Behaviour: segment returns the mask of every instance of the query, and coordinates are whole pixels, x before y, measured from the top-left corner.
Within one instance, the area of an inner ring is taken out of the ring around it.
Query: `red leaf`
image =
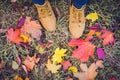
[[[115,41],[113,36],[115,35],[110,31],[106,30],[102,30],[103,34],[99,37],[102,38],[103,38],[103,45],[106,45],[110,43],[111,44],[113,44]]]
[[[71,41],[67,44],[72,47],[78,46],[83,43],[84,40],[82,39],[74,39],[70,40]],[[81,44],[81,42],[82,42],[82,43]]]
[[[65,70],[69,68],[67,67],[70,67],[72,65],[69,60],[68,61],[64,61],[61,63],[63,66],[64,71]]]
[[[69,43],[70,46],[78,46],[78,48],[77,49],[73,51],[72,57],[79,59],[80,59],[81,62],[87,62],[90,56],[92,56],[94,53],[95,45],[91,44],[88,40],[76,39],[78,40],[71,40]]]
[[[24,42],[22,38],[20,38],[20,32],[21,34],[20,29],[13,30],[13,28],[11,28],[7,31],[7,35],[6,35],[9,41],[12,43],[20,44],[20,42]]]

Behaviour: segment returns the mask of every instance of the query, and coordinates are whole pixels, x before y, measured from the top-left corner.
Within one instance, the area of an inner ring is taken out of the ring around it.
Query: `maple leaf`
[[[80,66],[81,71],[82,69],[82,72],[73,73],[75,77],[79,78],[79,80],[94,80],[98,73],[96,70],[99,68],[104,68],[103,61],[102,60],[98,60],[98,61],[95,62],[97,63],[92,63],[89,67],[89,69],[85,63],[81,63]]]
[[[21,29],[21,32],[27,36],[31,36],[31,37],[36,39],[39,40],[40,40],[40,38],[42,34],[41,30],[39,29],[42,29],[41,25],[36,22],[38,21],[35,21],[31,20],[31,17],[26,17],[24,24]]]
[[[113,44],[115,41],[113,36],[115,35],[110,31],[106,30],[102,30],[103,34],[99,37],[102,38],[103,38],[103,43],[101,44],[105,45],[110,44],[108,43]]]
[[[61,63],[63,66],[64,71],[65,70],[69,68],[67,67],[70,67],[72,65],[69,60],[68,61],[64,61]]]
[[[64,53],[68,50],[66,49],[64,49],[56,48],[55,53],[52,57],[52,61],[56,63],[58,63],[62,62],[63,59],[61,58],[67,55]]]
[[[67,44],[70,46],[78,45],[77,46],[79,47],[73,51],[72,57],[79,59],[80,59],[81,62],[87,62],[90,56],[92,56],[94,53],[95,45],[91,44],[88,40],[78,39],[74,40],[72,40]]]
[[[57,65],[54,63],[52,63],[49,59],[46,65],[47,69],[53,73],[57,73],[58,71],[56,70],[60,69],[61,65]]]
[[[86,19],[88,19],[92,20],[92,22],[96,21],[98,19],[98,15],[95,11],[94,13],[91,13],[86,16]]]
[[[23,63],[27,68],[28,71],[33,70],[33,69],[35,65],[35,64],[39,62],[40,58],[36,58],[36,53],[33,57],[27,56],[23,62]]]
[[[20,29],[13,30],[13,28],[11,28],[7,31],[7,35],[6,35],[8,40],[12,43],[20,44],[20,42],[24,42],[22,38],[20,36],[21,32]]]

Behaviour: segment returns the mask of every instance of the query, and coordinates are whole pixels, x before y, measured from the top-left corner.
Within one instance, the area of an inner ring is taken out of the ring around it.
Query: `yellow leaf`
[[[63,61],[62,57],[57,55],[53,55],[52,57],[52,61],[55,63],[61,63]]]
[[[22,34],[20,36],[24,41],[25,42],[30,42],[31,41],[26,35]]]
[[[61,65],[57,65],[54,63],[52,63],[49,59],[46,65],[47,69],[53,73],[57,73],[58,71],[56,70],[60,69]]]
[[[74,72],[78,72],[78,70],[75,66],[71,66],[71,68],[70,66],[68,70]]]
[[[95,32],[95,33],[98,38],[101,34],[101,32]]]
[[[58,48],[56,48],[55,53],[55,55],[58,55],[62,57],[62,56],[66,56],[65,51],[66,53],[67,49],[63,49],[62,47],[62,49]]]
[[[52,61],[55,63],[59,63],[63,61],[62,57],[66,56],[65,51],[66,53],[67,49],[62,49],[56,48],[55,53],[52,57]]]
[[[22,78],[17,75],[14,77],[14,80],[24,80]]]
[[[25,79],[26,80],[30,80],[27,76]]]
[[[86,16],[86,19],[88,19],[92,20],[92,22],[96,21],[98,19],[98,15],[95,11],[94,13],[91,13]]]

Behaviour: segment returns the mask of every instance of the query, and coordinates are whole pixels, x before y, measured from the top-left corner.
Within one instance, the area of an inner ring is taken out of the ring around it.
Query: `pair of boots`
[[[84,6],[80,9],[78,9],[74,6],[72,6],[74,5],[70,6],[70,11],[69,26],[69,30],[72,35],[72,38],[79,38],[82,34],[84,30],[85,26],[85,19],[84,12],[85,6]],[[38,11],[38,15],[41,22],[44,28],[48,31],[55,31],[56,27],[56,19],[52,9],[48,0],[42,5],[36,4],[35,5]]]

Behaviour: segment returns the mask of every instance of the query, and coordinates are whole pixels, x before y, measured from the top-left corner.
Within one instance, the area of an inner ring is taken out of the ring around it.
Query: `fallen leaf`
[[[14,77],[14,80],[23,80],[22,77],[21,77],[17,75]]]
[[[95,11],[94,13],[91,13],[86,16],[86,19],[88,19],[92,20],[92,22],[96,21],[98,19],[98,15]]]
[[[86,68],[85,69],[86,70],[84,70],[81,72],[73,73],[75,77],[79,78],[79,80],[95,80],[96,77],[98,73],[96,70],[99,68],[104,68],[103,61],[101,60],[97,60],[97,62],[96,63],[92,63],[89,67],[89,68],[86,69]],[[84,69],[84,66],[85,68],[86,66],[86,64],[82,64],[84,63],[80,64],[80,68],[83,69]],[[82,66],[81,67],[81,65],[82,65]]]
[[[90,30],[89,33],[85,34],[85,36],[93,36],[95,34],[95,30]]]
[[[40,58],[36,58],[36,53],[33,57],[27,56],[24,61],[23,63],[26,67],[28,71],[33,70],[34,67],[36,63],[39,63],[37,62],[41,59]]]
[[[66,53],[67,49],[63,49],[62,47],[62,49],[58,48],[56,48],[55,53],[52,57],[52,61],[55,63],[59,63],[63,61],[62,57],[66,56],[65,51]]]
[[[20,36],[26,44],[26,42],[29,42],[32,40],[30,38],[23,34],[20,35]]]
[[[100,68],[104,68],[103,61],[101,60],[97,60],[96,62],[96,66]]]
[[[36,51],[37,49],[39,53],[42,54],[44,53],[45,47],[44,49],[41,45],[37,45],[36,47]]]
[[[52,63],[49,59],[46,65],[47,69],[53,73],[57,73],[58,71],[59,68],[60,70],[61,65],[57,65],[54,63]]]
[[[21,32],[27,36],[32,36],[30,37],[37,39],[35,40],[40,40],[40,38],[42,34],[41,30],[42,28],[40,24],[36,21],[35,20],[31,20],[31,17],[26,17],[25,22],[21,29]]]
[[[101,32],[97,32],[99,31],[95,32],[95,33],[98,38],[101,34]]]
[[[20,29],[13,30],[13,28],[11,28],[7,31],[7,35],[6,35],[8,40],[12,43],[20,44],[20,42],[24,42],[22,38],[20,36],[21,32]]]
[[[80,69],[83,71],[87,71],[88,70],[87,65],[88,64],[82,63],[80,65]]]
[[[6,62],[2,60],[0,62],[0,69],[2,69],[5,65]]]
[[[71,40],[68,44],[69,46],[73,46],[77,45],[79,47],[73,51],[72,57],[75,58],[80,59],[81,62],[87,62],[90,56],[92,56],[94,53],[95,45],[91,44],[88,40],[78,39],[74,40]]]
[[[26,17],[25,19],[25,17],[21,17],[18,22],[17,25],[17,26],[21,28],[24,24],[25,22]]]
[[[16,61],[12,61],[12,67],[15,71],[16,70],[20,67],[19,66]]]
[[[105,57],[105,53],[103,49],[101,48],[97,48],[96,52],[97,51],[98,58],[100,59],[104,59]]]
[[[78,72],[78,71],[77,67],[73,66],[70,66],[68,70],[74,72]]]
[[[103,38],[103,43],[101,44],[105,45],[110,44],[108,43],[113,44],[115,41],[113,36],[115,35],[110,31],[106,30],[102,30],[103,34],[99,37],[102,38]]]
[[[92,39],[94,34],[95,34],[96,31],[94,30],[90,30],[89,33],[85,34],[86,37],[87,35],[86,41],[87,39],[90,40]]]
[[[25,79],[26,80],[30,80],[27,76]]]
[[[63,61],[61,64],[63,65],[63,69],[66,70],[72,65],[69,60],[67,61]]]

